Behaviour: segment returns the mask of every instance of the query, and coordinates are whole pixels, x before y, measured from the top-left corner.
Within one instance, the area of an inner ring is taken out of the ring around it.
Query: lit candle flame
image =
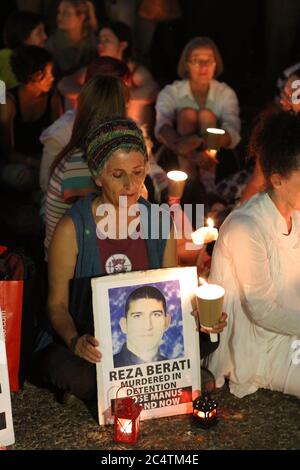
[[[131,434],[132,432],[132,420],[127,419],[123,419],[119,418],[118,420],[120,425],[120,431],[125,434]]]
[[[211,218],[207,218],[207,226],[213,228],[214,226],[214,220]]]
[[[207,285],[208,283],[204,278],[200,277],[198,279],[200,285]]]
[[[206,220],[207,226],[202,227],[191,233],[191,237],[194,244],[198,245],[202,245],[206,243],[209,243],[213,241],[216,241],[218,237],[218,232],[217,228],[214,227],[214,223],[213,219],[209,218]]]

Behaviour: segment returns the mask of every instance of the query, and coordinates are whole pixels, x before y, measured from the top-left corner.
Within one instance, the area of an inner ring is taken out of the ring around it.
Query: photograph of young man
[[[127,299],[124,310],[124,314],[120,319],[119,323],[121,330],[127,337],[126,341],[119,352],[114,355],[114,367],[121,367],[125,366],[164,360],[169,359],[161,354],[160,349],[160,344],[163,336],[170,324],[171,318],[167,311],[166,302],[165,297],[159,289],[153,286],[142,286],[131,292]]]

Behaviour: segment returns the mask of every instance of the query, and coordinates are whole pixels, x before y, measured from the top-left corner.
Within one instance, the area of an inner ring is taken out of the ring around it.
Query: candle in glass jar
[[[197,245],[201,245],[209,243],[217,240],[218,236],[218,229],[214,227],[214,223],[213,219],[209,218],[207,220],[207,226],[202,227],[197,230],[191,234],[191,236],[193,243]]]

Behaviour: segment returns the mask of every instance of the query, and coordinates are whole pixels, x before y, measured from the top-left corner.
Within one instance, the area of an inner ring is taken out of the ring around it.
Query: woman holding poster
[[[90,400],[96,398],[95,364],[101,360],[101,346],[93,335],[93,323],[89,317],[89,305],[85,305],[86,314],[84,319],[78,317],[79,305],[75,306],[70,312],[70,281],[82,278],[89,278],[112,273],[177,266],[176,242],[172,222],[168,212],[164,218],[151,219],[150,214],[151,205],[141,196],[145,176],[148,157],[142,133],[133,120],[122,118],[108,119],[96,124],[88,133],[85,144],[85,154],[89,168],[98,188],[98,192],[78,201],[66,214],[56,228],[49,250],[49,292],[48,305],[49,317],[52,329],[42,335],[34,365],[34,375],[41,378],[44,385],[51,385],[64,391],[70,392],[83,400]],[[213,330],[219,333],[224,327],[225,321],[223,317]]]

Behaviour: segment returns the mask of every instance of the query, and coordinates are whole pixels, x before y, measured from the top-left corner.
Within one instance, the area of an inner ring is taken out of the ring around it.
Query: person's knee
[[[215,114],[210,109],[206,108],[204,108],[198,112],[198,116],[200,128],[201,128],[201,132],[205,132],[208,127],[216,127],[217,125],[217,118]]]
[[[90,363],[82,358],[77,356],[71,352],[64,346],[57,346],[56,353],[52,354],[51,367],[52,371],[56,369],[56,376],[55,385],[62,389],[71,393],[83,401],[89,401],[94,399],[97,393],[96,380],[96,368],[94,364]]]
[[[183,108],[177,111],[177,120],[181,120],[188,118],[193,119],[197,119],[198,112],[197,110],[192,108],[186,107],[187,108]]]
[[[78,371],[79,372],[77,377],[74,377],[74,381],[72,385],[72,389],[71,392],[79,398],[84,401],[91,401],[95,399],[97,395],[96,374],[96,369],[94,365],[88,363]]]
[[[36,361],[37,366],[35,376],[40,373],[40,379],[46,385],[53,386],[59,389],[70,393],[82,400],[87,401],[93,400],[96,396],[97,392],[96,381],[96,369],[95,365],[75,355],[63,345],[53,343],[38,354],[38,361]]]
[[[198,111],[192,108],[184,108],[177,111],[176,122],[177,120],[177,130],[179,134],[192,134],[197,132],[198,122]]]

